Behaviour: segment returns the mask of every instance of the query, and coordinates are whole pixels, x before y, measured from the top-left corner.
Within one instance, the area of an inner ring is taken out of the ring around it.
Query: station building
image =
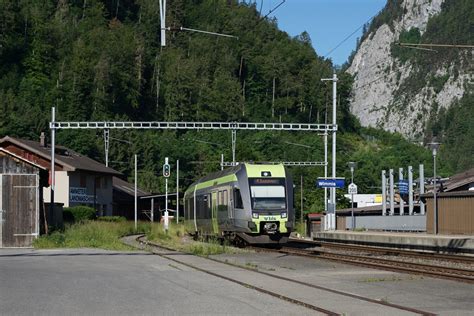
[[[55,197],[55,203],[62,203],[64,207],[82,205],[86,205],[95,208],[99,216],[113,215],[113,176],[121,176],[121,173],[98,162],[63,146],[56,146],[55,155],[55,180],[56,184]],[[51,147],[46,143],[44,134],[42,134],[39,142],[7,136],[0,139],[0,148],[9,153],[41,168],[46,171],[47,180],[43,179],[42,196],[44,203],[50,203],[50,187],[51,177],[50,173],[51,161]]]

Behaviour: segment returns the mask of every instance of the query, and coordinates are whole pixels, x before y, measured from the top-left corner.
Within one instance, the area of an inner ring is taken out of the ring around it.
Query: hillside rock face
[[[452,70],[453,64],[445,65],[441,68],[432,70],[434,76],[443,76],[447,77],[442,87],[434,88],[427,82],[425,86],[413,96],[403,97],[404,91],[400,91],[401,84],[412,75],[414,65],[409,60],[403,63],[391,54],[391,45],[399,40],[399,36],[402,31],[408,31],[413,28],[418,28],[421,34],[425,31],[429,19],[441,12],[443,0],[405,0],[400,4],[404,9],[404,13],[390,25],[384,24],[373,31],[362,41],[347,71],[354,76],[353,97],[351,108],[352,113],[358,117],[363,126],[379,127],[392,132],[399,132],[408,138],[418,138],[424,136],[424,130],[434,104],[438,105],[436,111],[443,107],[447,108],[464,94],[465,83],[470,77],[468,69],[459,71],[458,75],[454,77]]]

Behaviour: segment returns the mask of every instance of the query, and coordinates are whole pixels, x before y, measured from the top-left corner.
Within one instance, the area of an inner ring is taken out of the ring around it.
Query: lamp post
[[[434,173],[433,177],[434,181],[433,188],[433,204],[434,230],[434,234],[438,234],[438,217],[437,198],[437,194],[436,163],[436,159],[438,148],[439,150],[440,143],[434,142],[430,143],[429,143],[431,150],[432,148],[433,162],[433,173]]]
[[[352,188],[353,186],[354,188],[354,171],[356,164],[355,162],[349,162],[348,164],[350,168],[351,174],[351,184],[350,186],[351,188],[349,193],[351,194],[351,214],[352,230],[356,229],[355,228],[354,208],[354,192]]]

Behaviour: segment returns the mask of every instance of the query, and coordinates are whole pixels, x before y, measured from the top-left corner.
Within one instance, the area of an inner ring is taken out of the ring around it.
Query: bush
[[[102,216],[97,218],[98,221],[111,222],[125,222],[126,220],[126,218],[121,216]]]
[[[87,220],[91,220],[96,219],[96,210],[93,208],[86,206],[76,206],[72,207],[64,208],[63,215],[63,220],[66,222],[81,222]]]

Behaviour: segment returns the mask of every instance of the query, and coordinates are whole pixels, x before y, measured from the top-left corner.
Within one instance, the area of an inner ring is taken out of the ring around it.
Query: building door
[[[0,174],[0,247],[31,247],[34,239],[39,235],[39,179],[37,174]]]

